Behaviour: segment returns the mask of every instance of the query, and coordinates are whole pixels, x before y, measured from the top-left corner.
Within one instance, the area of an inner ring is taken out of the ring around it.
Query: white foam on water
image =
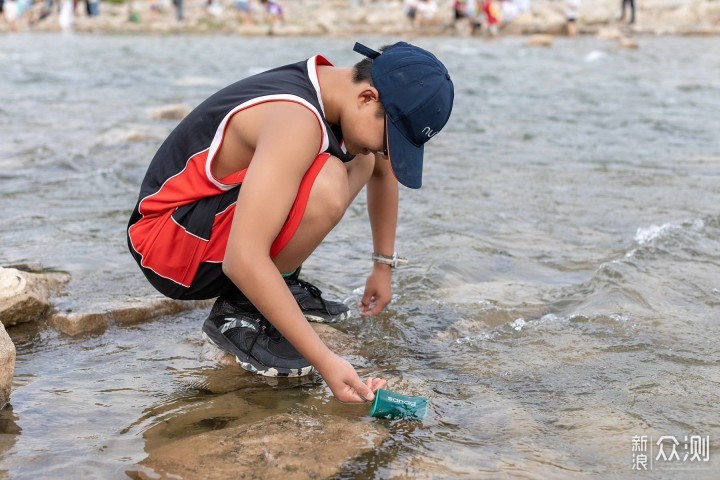
[[[519,332],[524,329],[548,323],[553,323],[564,319],[566,317],[560,317],[554,314],[546,314],[536,320],[526,320],[521,317],[511,322],[506,323],[489,331],[483,332],[473,335],[466,335],[455,340],[456,343],[461,344],[495,340],[498,336],[504,333],[507,334],[507,326]]]
[[[584,61],[587,63],[591,63],[599,60],[607,56],[607,54],[601,51],[597,50],[594,50],[590,52],[584,57]]]
[[[687,225],[681,224],[668,223],[659,226],[657,225],[652,225],[646,228],[640,227],[637,230],[634,239],[639,245],[645,245],[657,239],[662,238],[671,232],[681,230],[687,227]],[[689,228],[696,231],[702,229],[704,226],[704,221],[701,219],[695,219],[690,223]]]
[[[626,323],[630,321],[630,317],[628,315],[616,313],[609,314],[609,318],[615,321],[622,323]]]
[[[644,228],[638,228],[634,237],[634,239],[638,244],[643,245],[648,243],[654,240],[662,235],[666,232],[676,227],[671,224],[665,224],[660,226],[654,225]]]
[[[477,342],[482,341],[487,341],[492,340],[496,337],[497,333],[495,332],[483,332],[483,333],[476,335],[462,337],[455,340],[456,344],[464,344]]]

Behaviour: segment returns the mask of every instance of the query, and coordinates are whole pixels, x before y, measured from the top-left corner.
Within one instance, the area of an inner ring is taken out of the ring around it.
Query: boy
[[[451,112],[455,89],[446,68],[432,53],[400,41],[379,53],[357,43],[354,50],[368,57],[352,68],[337,68],[321,56],[261,73],[228,86],[203,102],[176,127],[157,152],[143,181],[138,202],[128,226],[128,247],[148,279],[161,293],[176,299],[218,298],[202,328],[205,335],[220,348],[232,354],[244,369],[267,376],[300,376],[317,370],[340,402],[360,402],[375,398],[373,393],[386,382],[372,377],[362,382],[350,364],[327,348],[305,319],[333,322],[346,317],[348,309],[344,304],[324,299],[317,288],[298,278],[300,266],[339,221],[358,192],[366,183],[375,261],[360,306],[362,315],[375,315],[384,309],[391,299],[391,270],[398,258],[393,254],[398,204],[398,181],[411,188],[421,187],[423,145],[445,125]]]

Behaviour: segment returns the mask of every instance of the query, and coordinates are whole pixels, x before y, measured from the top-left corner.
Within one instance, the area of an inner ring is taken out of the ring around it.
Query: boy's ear
[[[375,102],[379,102],[379,92],[373,86],[368,86],[362,90],[358,95],[358,104],[369,104]]]

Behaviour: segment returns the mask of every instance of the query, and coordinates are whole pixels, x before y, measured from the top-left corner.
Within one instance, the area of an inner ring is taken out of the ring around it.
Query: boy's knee
[[[349,194],[347,172],[343,163],[336,157],[330,156],[315,180],[311,192],[309,204],[309,213],[329,220],[336,224],[341,219],[348,206],[349,200]]]

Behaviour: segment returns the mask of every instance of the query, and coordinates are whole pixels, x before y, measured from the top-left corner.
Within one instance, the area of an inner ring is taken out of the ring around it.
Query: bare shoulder
[[[301,103],[290,101],[273,101],[259,104],[236,113],[228,122],[227,133],[220,149],[216,175],[220,177],[248,167],[258,156],[273,156],[281,164],[283,157],[315,157],[320,149],[323,134],[317,114]]]
[[[263,117],[257,139],[261,142],[267,139],[282,142],[286,139],[296,142],[308,143],[318,150],[321,144],[322,138],[320,119],[315,112],[302,104],[290,101],[274,101],[264,105]]]

